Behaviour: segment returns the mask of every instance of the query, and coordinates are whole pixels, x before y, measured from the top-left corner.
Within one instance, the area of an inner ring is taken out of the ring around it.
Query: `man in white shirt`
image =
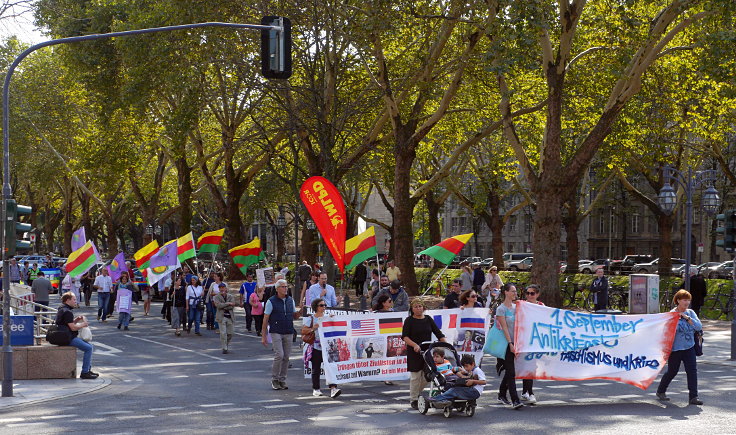
[[[112,280],[108,273],[107,267],[101,267],[102,274],[96,277],[93,286],[97,291],[98,295],[98,311],[97,320],[99,321],[106,322],[107,317],[110,313],[107,312],[108,305],[112,288]]]
[[[320,298],[324,299],[328,308],[337,306],[338,302],[334,287],[328,284],[327,283],[327,274],[323,272],[319,275],[319,279],[318,283],[313,285],[307,290],[306,299],[306,306],[310,306],[313,299]]]

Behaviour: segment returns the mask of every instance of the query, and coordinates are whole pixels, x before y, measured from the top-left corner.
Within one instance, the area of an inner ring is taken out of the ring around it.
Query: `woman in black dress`
[[[424,362],[422,358],[420,344],[427,341],[431,341],[433,333],[440,341],[445,342],[444,336],[431,317],[425,316],[424,312],[426,308],[423,301],[416,299],[411,301],[409,311],[411,315],[404,321],[402,332],[402,338],[407,346],[407,369],[410,373],[410,404],[413,409],[418,409],[418,399],[419,395],[428,383],[424,377],[422,369],[423,369]]]

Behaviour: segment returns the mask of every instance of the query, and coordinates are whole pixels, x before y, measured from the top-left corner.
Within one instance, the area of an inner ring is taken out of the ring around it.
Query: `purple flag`
[[[71,239],[71,246],[72,252],[77,250],[81,248],[86,242],[85,228],[81,226],[81,228],[74,232]]]
[[[118,281],[122,273],[122,272],[129,271],[126,265],[124,256],[124,252],[120,252],[112,261],[108,267],[108,271],[111,278],[113,282]]]
[[[150,262],[150,268],[153,268],[167,266],[175,266],[178,264],[177,249],[177,243],[176,239],[161,247],[155,255],[151,257]]]

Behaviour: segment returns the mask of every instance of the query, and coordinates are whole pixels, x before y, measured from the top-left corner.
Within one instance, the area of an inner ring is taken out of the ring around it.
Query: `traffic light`
[[[31,242],[22,239],[24,233],[31,231],[31,224],[18,222],[18,216],[29,215],[33,212],[32,207],[22,205],[18,205],[15,200],[9,199],[7,202],[7,220],[5,224],[6,243],[7,255],[9,257],[15,256],[17,248],[24,249],[31,249]],[[17,237],[16,232],[21,232],[21,238]]]
[[[282,31],[261,29],[261,64],[263,76],[270,79],[287,79],[292,75],[291,42],[291,24],[289,18],[274,16],[266,16],[261,19],[261,24],[269,26],[278,26],[282,27]]]
[[[728,252],[733,252],[736,248],[736,210],[729,210],[724,213],[716,215],[716,219],[719,223],[716,232],[723,235],[722,239],[716,241],[716,245],[722,248]]]

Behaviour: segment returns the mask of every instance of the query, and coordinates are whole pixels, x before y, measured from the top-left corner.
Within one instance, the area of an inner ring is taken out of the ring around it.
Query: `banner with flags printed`
[[[375,319],[363,319],[359,320],[351,320],[351,329],[352,335],[366,335],[364,336],[376,335],[376,324]]]
[[[460,328],[468,328],[483,329],[485,326],[485,318],[469,317],[462,317],[460,321]]]
[[[330,337],[347,336],[347,329],[348,324],[346,320],[329,320],[327,321],[323,321],[319,329],[321,330],[324,337]]]
[[[403,326],[403,320],[400,318],[386,318],[384,319],[379,319],[379,329],[381,334],[396,333],[401,333]]]

